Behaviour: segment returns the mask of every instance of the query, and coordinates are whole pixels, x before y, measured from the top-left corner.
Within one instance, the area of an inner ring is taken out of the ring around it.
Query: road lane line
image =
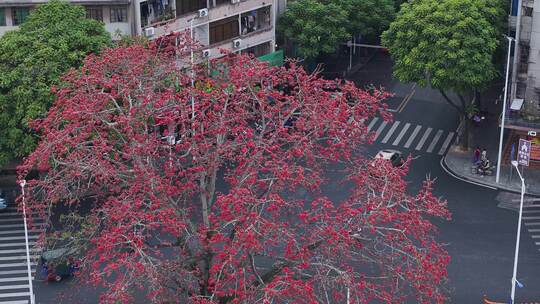
[[[443,130],[438,130],[435,136],[432,140],[427,150],[428,154],[429,153],[433,152],[434,149],[439,140],[443,133]]]
[[[443,155],[446,151],[453,138],[455,133],[454,132],[450,132],[447,136],[443,143],[442,147],[441,148],[438,153],[438,155]]]
[[[379,119],[379,118],[376,117],[374,118],[373,119],[368,126],[368,127],[367,131],[370,132],[373,127]]]
[[[524,225],[527,226],[536,226],[540,225],[540,222],[529,223],[525,222]]]
[[[529,232],[532,233],[540,232],[540,229],[528,229]]]
[[[403,137],[410,126],[411,125],[410,123],[406,123],[406,124],[399,134],[398,135],[398,136],[394,141],[392,144],[394,146],[398,145],[402,138]]]
[[[393,134],[400,123],[400,121],[395,121],[394,123],[384,138],[383,137],[382,143],[387,143],[390,138]]]
[[[522,213],[527,214],[536,213],[540,213],[540,210],[523,210]]]
[[[374,142],[377,139],[385,127],[386,127],[387,123],[388,122],[384,121],[383,122],[379,127],[376,132],[376,134],[373,140]]]
[[[413,132],[407,141],[404,146],[405,148],[409,148],[412,143],[422,127],[421,125],[417,125],[413,131]]]
[[[427,128],[422,137],[420,141],[416,147],[415,150],[421,150],[425,142],[430,134],[432,130],[432,128],[430,127],[428,128]]]

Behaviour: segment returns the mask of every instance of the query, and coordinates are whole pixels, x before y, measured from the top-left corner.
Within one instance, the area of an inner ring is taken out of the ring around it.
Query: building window
[[[141,27],[143,28],[152,24],[173,19],[175,18],[175,12],[172,8],[172,5],[168,2],[166,3],[162,0],[148,0],[150,1],[141,2],[140,5],[141,23]]]
[[[110,10],[110,22],[113,23],[118,23],[122,22],[123,23],[128,21],[127,10],[127,8],[125,7],[111,7]]]
[[[270,6],[268,6],[242,14],[241,18],[242,30],[242,35],[248,34],[257,30],[270,27],[271,23],[270,12]]]
[[[86,10],[86,18],[89,19],[93,19],[98,21],[103,22],[103,11],[102,7],[87,7]]]
[[[0,26],[6,26],[5,8],[4,10],[4,8],[0,8]]]
[[[239,31],[238,16],[232,16],[234,17],[227,18],[211,23],[209,27],[210,33],[210,44],[213,44],[239,36]]]
[[[532,17],[533,13],[533,8],[531,7],[523,7],[523,15],[526,16]]]
[[[29,8],[25,7],[20,7],[18,8],[13,8],[11,9],[12,15],[12,24],[15,26],[22,24],[27,18],[29,14]]]
[[[216,0],[216,6],[218,6],[224,4],[229,4],[232,2],[229,0]]]
[[[194,12],[200,10],[198,9],[206,8],[207,2],[206,4],[206,0],[176,0],[176,15],[179,16],[185,14]]]

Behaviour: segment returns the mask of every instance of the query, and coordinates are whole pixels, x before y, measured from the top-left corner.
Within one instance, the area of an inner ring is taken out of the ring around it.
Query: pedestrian
[[[476,164],[480,161],[481,153],[480,147],[477,146],[475,150],[474,149],[473,164]]]
[[[482,148],[481,157],[481,161],[483,162],[487,161],[487,152],[485,148],[483,150]]]

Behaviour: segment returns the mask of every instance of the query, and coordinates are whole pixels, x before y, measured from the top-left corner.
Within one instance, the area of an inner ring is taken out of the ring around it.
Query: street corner
[[[492,184],[495,182],[493,176],[486,176],[472,173],[472,166],[470,152],[462,149],[456,145],[452,145],[441,159],[440,165],[446,173],[455,178],[462,181],[494,190],[498,188]],[[493,183],[490,182],[493,178]]]

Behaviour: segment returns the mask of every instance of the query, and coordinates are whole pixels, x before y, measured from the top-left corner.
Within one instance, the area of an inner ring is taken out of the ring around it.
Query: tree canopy
[[[415,82],[422,86],[429,85],[439,90],[447,101],[458,111],[463,119],[473,110],[471,102],[476,90],[482,89],[498,75],[493,61],[495,53],[502,37],[501,32],[504,15],[502,1],[477,0],[418,0],[403,3],[396,18],[382,36],[383,45],[387,47],[394,61],[394,76],[402,82]],[[455,92],[458,96],[458,100],[452,100],[448,92]]]
[[[52,86],[58,84],[59,77],[69,69],[79,67],[86,55],[97,52],[111,43],[111,37],[105,30],[104,25],[98,21],[86,19],[84,7],[75,6],[65,2],[54,0],[46,4],[39,5],[29,16],[19,29],[8,32],[0,39],[0,166],[10,159],[25,156],[35,148],[36,137],[28,127],[28,122],[33,119],[43,117],[53,102],[53,96],[50,91]]]
[[[409,167],[394,168],[387,161],[365,159],[360,151],[374,139],[364,122],[375,116],[391,119],[380,100],[388,95],[383,92],[370,93],[357,88],[350,82],[329,81],[307,73],[293,62],[287,67],[272,67],[249,56],[230,54],[210,62],[211,77],[207,66],[195,67],[193,87],[191,73],[175,60],[190,57],[182,36],[177,50],[171,48],[175,37],[152,42],[149,48],[136,45],[106,50],[100,55],[89,55],[80,71],[73,70],[63,77],[66,83],[57,93],[57,100],[46,118],[32,125],[43,135],[39,145],[20,168],[21,179],[34,168],[44,171],[42,178],[28,181],[26,202],[31,216],[41,216],[49,221],[55,206],[68,203],[72,208],[62,210],[65,220],[61,235],[84,256],[81,278],[105,285],[104,303],[131,303],[139,288],[155,303],[326,303],[350,301],[356,303],[386,302],[399,304],[411,299],[419,303],[445,303],[444,285],[449,257],[443,246],[434,239],[436,228],[427,218],[449,217],[445,202],[431,194],[432,182],[427,180],[417,193],[408,194],[404,178]],[[326,196],[328,183],[343,190],[344,196],[333,200]]]
[[[463,94],[471,93],[473,89],[483,87],[497,75],[492,59],[500,40],[499,22],[504,14],[500,1],[476,0],[420,0],[404,3],[395,20],[383,35],[383,44],[387,47],[394,60],[394,75],[403,82],[414,82],[424,86],[428,84],[438,89],[451,90]]]
[[[393,0],[299,0],[290,3],[279,21],[279,32],[287,38],[297,44],[300,55],[309,58],[313,58],[322,53],[331,53],[338,48],[339,44],[351,39],[352,35],[361,35],[370,41],[377,40],[393,19],[395,14],[395,4]]]

